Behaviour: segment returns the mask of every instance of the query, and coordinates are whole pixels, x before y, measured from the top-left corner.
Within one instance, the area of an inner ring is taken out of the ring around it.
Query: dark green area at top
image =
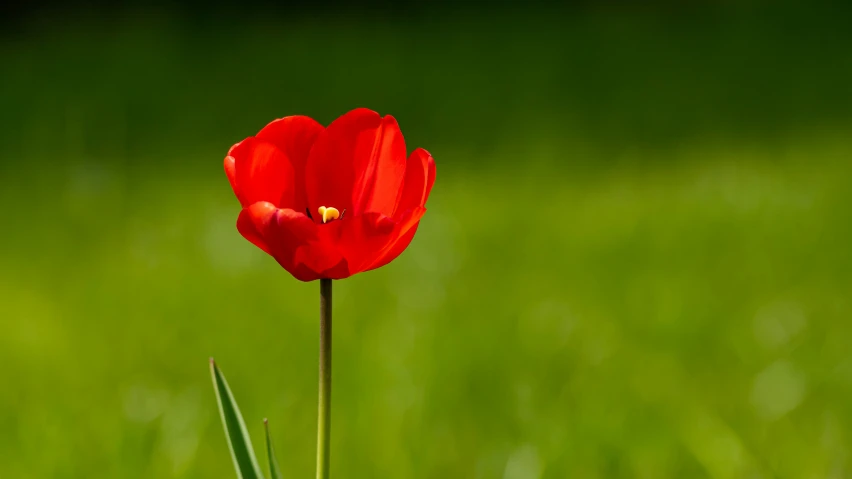
[[[264,15],[263,11],[193,17],[149,9],[111,16],[76,13],[66,22],[53,15],[21,25],[3,41],[0,54],[6,73],[0,79],[0,110],[5,118],[0,140],[16,154],[4,156],[3,163],[30,151],[34,141],[57,162],[69,154],[149,160],[165,148],[172,152],[219,156],[231,144],[257,131],[267,120],[291,114],[306,114],[326,123],[350,108],[365,106],[397,116],[411,144],[429,143],[487,150],[499,142],[526,142],[530,134],[584,141],[616,152],[627,147],[667,147],[698,138],[728,137],[751,141],[784,137],[788,132],[848,124],[852,118],[852,56],[848,55],[852,34],[843,16],[824,8],[768,10],[720,4],[686,9],[612,7],[497,9],[481,13],[464,8],[399,17],[378,14]]]

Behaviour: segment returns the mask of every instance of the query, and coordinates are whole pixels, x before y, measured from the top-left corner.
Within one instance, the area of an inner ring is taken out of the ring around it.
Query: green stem
[[[317,455],[317,479],[329,479],[330,422],[331,374],[332,304],[332,286],[331,279],[320,279],[320,328],[318,418]]]

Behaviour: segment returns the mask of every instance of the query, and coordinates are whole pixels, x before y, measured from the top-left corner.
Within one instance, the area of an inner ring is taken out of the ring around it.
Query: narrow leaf
[[[264,418],[264,423],[266,435],[266,442],[270,473],[270,479],[282,479],[282,476],[280,472],[280,468],[275,457],[274,449],[271,440],[269,431],[268,420]]]
[[[210,367],[220,413],[226,436],[238,479],[264,479],[257,462],[248,432],[238,407],[225,379],[215,362],[211,357]]]

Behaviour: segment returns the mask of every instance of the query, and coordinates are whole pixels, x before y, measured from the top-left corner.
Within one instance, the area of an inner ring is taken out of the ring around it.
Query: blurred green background
[[[581,7],[441,8],[396,16],[371,10],[335,15],[269,13],[260,8],[197,16],[168,8],[22,15],[1,36],[0,110],[2,230],[0,250],[0,478],[234,478],[206,361],[215,356],[233,389],[260,453],[263,417],[268,417],[286,478],[314,477],[319,283],[299,283],[236,233],[238,208],[221,166],[227,149],[277,117],[305,113],[324,123],[357,106],[396,116],[410,148],[428,148],[439,170],[427,213],[412,246],[390,266],[335,283],[332,473],[337,478],[804,478],[852,478],[852,189],[852,30],[839,10],[788,7],[767,9],[718,2],[697,8]]]

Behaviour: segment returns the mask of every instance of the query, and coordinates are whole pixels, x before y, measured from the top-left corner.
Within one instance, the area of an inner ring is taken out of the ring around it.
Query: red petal
[[[419,219],[426,210],[423,208],[416,208],[398,223],[380,213],[369,213],[343,221],[336,221],[319,227],[320,236],[328,243],[334,244],[347,261],[351,275],[368,269],[386,255],[388,251]]]
[[[292,206],[295,211],[303,212],[308,205],[305,187],[305,169],[311,149],[318,135],[324,130],[323,126],[308,116],[290,116],[275,120],[267,125],[257,134],[256,138],[268,141],[276,145],[281,152],[288,158],[293,169],[294,181],[294,202]]]
[[[375,212],[391,215],[396,201],[404,172],[405,144],[396,122],[391,116],[383,118],[376,112],[362,108],[348,112],[333,122],[316,140],[312,149],[306,170],[306,185],[309,206],[313,209],[322,206],[334,207],[340,210],[347,209],[350,215],[360,215],[366,212]]]
[[[394,218],[416,207],[425,205],[434,183],[436,170],[434,161],[431,155],[425,149],[419,148],[412,152],[406,164],[405,176],[399,199],[394,212]]]
[[[240,212],[237,222],[237,228],[239,232],[243,237],[268,254],[271,254],[268,246],[255,226],[253,221],[247,209],[245,209]]]
[[[257,202],[266,201],[280,207],[290,207],[294,205],[294,180],[293,169],[286,155],[272,143],[255,137],[249,137],[231,150],[230,156],[235,157],[235,175],[238,194],[241,204],[245,207]]]
[[[379,258],[379,259],[365,269],[365,271],[379,268],[389,263],[400,255],[411,243],[419,225],[419,219],[412,227],[397,240],[391,244]]]
[[[422,207],[415,207],[399,223],[394,239],[386,245],[373,262],[364,267],[364,271],[375,269],[385,265],[389,263],[400,255],[410,244],[414,236],[419,225],[419,222],[426,210]]]
[[[359,133],[365,137],[365,141],[354,152],[355,170],[356,176],[353,188],[353,208],[356,215],[365,212],[378,212],[389,216],[393,213],[405,174],[406,150],[404,139],[396,121],[391,115],[383,117],[380,127],[374,130],[374,138],[372,146],[368,141],[370,133],[366,131]]]
[[[236,181],[236,170],[235,161],[234,157],[229,154],[224,161],[224,168],[229,182],[233,190],[235,195],[239,200],[240,194],[238,191]]]
[[[270,253],[281,266],[302,282],[325,277],[336,279],[348,276],[348,268],[345,260],[333,245],[322,242],[318,234],[318,226],[304,214],[290,209],[280,209],[268,202],[258,202],[244,210],[268,247]]]

